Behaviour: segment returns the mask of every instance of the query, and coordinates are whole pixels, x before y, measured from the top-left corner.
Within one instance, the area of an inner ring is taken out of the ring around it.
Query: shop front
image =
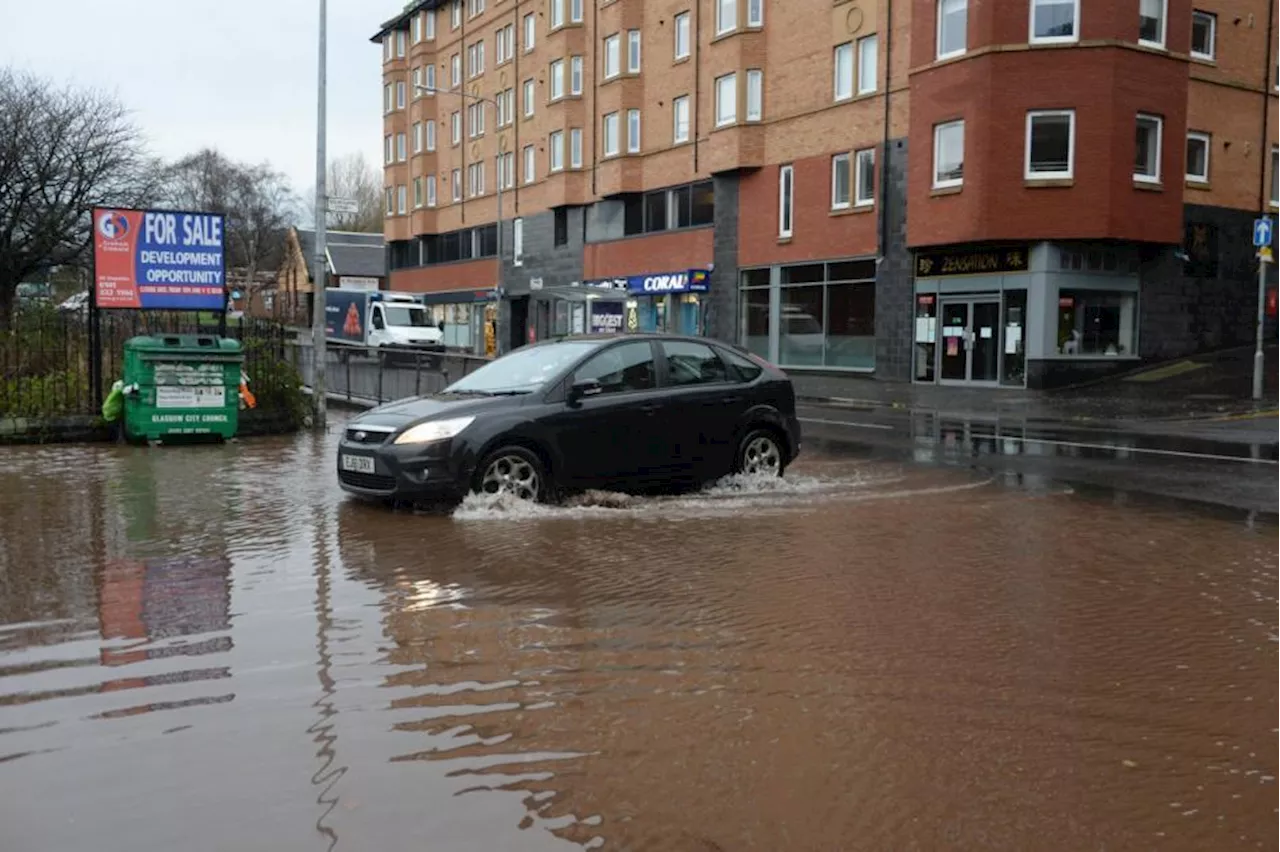
[[[497,318],[497,291],[490,289],[422,293],[421,301],[429,308],[434,322],[442,325],[444,343],[447,348],[482,355],[493,355],[495,329]]]
[[[916,382],[993,387],[1044,387],[1116,368],[1117,362],[1137,358],[1137,310],[1139,286],[1136,251],[1123,246],[1090,247],[1043,243],[959,248],[917,252],[915,259],[913,346],[913,377]]]
[[[625,294],[623,331],[631,332],[658,332],[697,336],[704,335],[705,297],[709,290],[710,272],[705,269],[691,269],[670,272],[644,274],[586,282],[590,289],[602,289]]]
[[[532,309],[528,327],[528,342],[554,337],[583,334],[618,333],[624,330],[627,295],[624,289],[613,286],[612,282],[599,282],[577,283],[567,286],[544,288],[540,284],[531,291]]]

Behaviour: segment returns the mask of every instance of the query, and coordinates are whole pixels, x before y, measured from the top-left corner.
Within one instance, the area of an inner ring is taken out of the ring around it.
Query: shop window
[[[745,271],[742,275],[742,316],[740,322],[742,343],[751,353],[764,358],[769,358],[770,280],[770,269],[765,268]]]
[[[916,298],[916,307],[914,323],[914,379],[923,382],[934,382],[935,377],[936,324],[937,297],[933,294],[919,294]]]
[[[827,286],[825,335],[823,359],[823,366],[868,369],[875,366],[875,286],[873,282],[835,284]]]
[[[821,366],[823,362],[824,344],[823,319],[824,311],[824,286],[783,287],[781,294],[781,302],[779,320],[779,360],[781,364],[792,366]]]
[[[603,393],[620,393],[653,389],[656,385],[656,368],[650,343],[646,339],[613,346],[590,359],[575,372],[575,381],[594,380],[600,383]]]
[[[1060,355],[1099,357],[1136,356],[1137,294],[1132,292],[1074,289],[1059,290],[1058,309],[1058,351]]]
[[[1025,386],[1027,290],[1007,290],[1003,294],[1002,363],[1001,384],[1019,387]]]
[[[665,353],[668,370],[668,380],[671,385],[680,386],[721,383],[728,381],[728,374],[724,363],[712,348],[704,344],[684,341],[663,341],[661,345]]]

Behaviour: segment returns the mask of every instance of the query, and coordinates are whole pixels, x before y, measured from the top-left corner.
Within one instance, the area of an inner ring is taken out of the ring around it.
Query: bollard
[[[421,352],[415,353],[415,396],[421,396],[421,376],[422,356]]]
[[[388,355],[380,351],[378,353],[378,369],[377,392],[376,399],[378,403],[383,402],[384,376],[384,369]]]
[[[351,402],[351,360],[349,354],[344,360],[345,364],[346,382],[345,384],[347,401]]]

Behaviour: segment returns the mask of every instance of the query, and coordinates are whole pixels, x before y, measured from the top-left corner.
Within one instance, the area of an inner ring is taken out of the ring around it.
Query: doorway
[[[1000,376],[1000,300],[983,298],[979,299],[943,299],[940,304],[939,319],[941,345],[937,347],[938,357],[937,376],[940,383],[998,384]]]

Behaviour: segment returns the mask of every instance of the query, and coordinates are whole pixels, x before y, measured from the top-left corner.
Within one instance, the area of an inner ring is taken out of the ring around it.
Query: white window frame
[[[495,67],[511,60],[514,55],[514,24],[508,24],[495,31]]]
[[[453,0],[451,8],[451,29],[456,29],[460,27],[462,22],[462,0]]]
[[[524,15],[523,22],[523,51],[527,53],[533,50],[536,45],[536,15],[532,13]]]
[[[730,126],[737,123],[737,100],[738,94],[736,72],[732,72],[714,79],[715,94],[715,127],[721,127]],[[727,100],[723,95],[726,88],[731,89],[732,97]],[[726,111],[726,106],[730,107],[732,111]]]
[[[420,14],[414,16],[411,21],[412,44],[416,45],[422,43],[422,18]]]
[[[403,110],[406,105],[406,81],[396,81],[396,110]]]
[[[408,189],[406,184],[399,184],[397,188],[398,214],[403,215],[407,214],[408,210]]]
[[[620,117],[618,111],[604,114],[602,122],[602,151],[604,157],[613,157],[618,155],[621,149],[620,140]]]
[[[691,54],[691,20],[690,13],[686,11],[676,15],[674,20],[673,45],[675,61],[689,58]]]
[[[469,17],[475,17],[483,13],[486,5],[485,0],[469,0]]]
[[[385,216],[395,216],[395,191],[393,186],[387,186],[384,191],[385,209]]]
[[[437,87],[436,80],[436,67],[434,63],[430,63],[424,67],[424,86],[425,90],[424,94],[429,97],[434,95]]]
[[[429,152],[436,151],[437,142],[436,125],[434,120],[429,120],[424,123],[425,150]]]
[[[939,155],[941,150],[940,139],[946,129],[958,126],[961,132],[961,161],[962,171],[965,157],[965,122],[963,118],[934,124],[933,140],[931,188],[936,189],[944,189],[958,187],[962,187],[964,182],[963,173],[960,178],[953,178],[939,179]]]
[[[531,78],[524,81],[522,88],[522,94],[524,102],[523,107],[523,113],[524,117],[529,118],[535,116],[536,92],[536,84],[535,79]]]
[[[1187,131],[1187,138],[1188,146],[1192,140],[1203,143],[1204,147],[1204,171],[1202,175],[1186,172],[1184,178],[1186,182],[1198,184],[1206,184],[1210,182],[1210,177],[1212,142],[1212,134],[1198,131]]]
[[[627,149],[628,153],[639,153],[641,150],[641,111],[637,108],[632,108],[627,111]]]
[[[403,58],[406,53],[407,32],[404,30],[396,30],[396,52],[397,58]]]
[[[456,145],[460,144],[462,140],[462,124],[461,111],[458,110],[451,113],[451,144]]]
[[[451,75],[451,86],[456,87],[461,84],[462,70],[462,63],[461,54],[455,53],[450,57]]]
[[[433,208],[437,206],[437,193],[436,176],[433,174],[428,174],[425,179],[426,193],[426,207]]]
[[[548,139],[549,173],[562,172],[565,168],[565,145],[564,132],[560,130],[550,132]]]
[[[534,182],[536,178],[536,147],[533,145],[526,145],[523,150],[523,162],[524,172],[523,179],[525,184],[530,184]]]
[[[1154,175],[1141,174],[1135,171],[1133,175],[1133,181],[1142,183],[1157,184],[1162,182],[1162,155],[1164,120],[1161,116],[1138,112],[1135,119],[1135,127],[1144,122],[1153,123],[1155,128],[1155,152]]]
[[[847,42],[833,47],[833,101],[839,102],[851,99],[856,89],[856,60],[853,42]],[[847,74],[842,74],[842,62],[847,57]]]
[[[584,77],[584,59],[581,55],[570,56],[569,87],[569,94],[572,96],[581,96],[583,91]]]
[[[641,31],[638,29],[627,30],[627,72],[631,74],[638,74],[641,70]]]
[[[548,0],[549,10],[548,18],[549,22],[549,32],[557,29],[565,25],[565,4],[566,0]]]
[[[583,22],[583,0],[569,0],[569,22],[579,24]]]
[[[523,266],[523,217],[518,217],[512,220],[512,261],[514,266]]]
[[[764,0],[747,0],[746,19],[746,26],[754,28],[763,27],[764,5]]]
[[[1208,21],[1209,43],[1209,49],[1207,53],[1197,52],[1193,45],[1190,50],[1190,56],[1196,59],[1212,62],[1216,62],[1216,45],[1217,15],[1203,10],[1196,9],[1192,10],[1192,30],[1194,34],[1194,26],[1197,16]]]
[[[397,162],[405,162],[407,159],[407,135],[403,132],[396,133],[396,152]]]
[[[672,106],[673,130],[673,144],[682,144],[690,141],[691,127],[690,99],[688,95],[680,95],[673,99]],[[683,111],[683,122],[680,116]]]
[[[747,69],[746,74],[746,96],[745,121],[750,122],[760,122],[763,117],[763,103],[764,85],[762,69]]]
[[[1076,114],[1074,109],[1065,110],[1028,110],[1025,122],[1024,159],[1024,179],[1031,181],[1054,180],[1068,180],[1074,178],[1074,156],[1076,152]],[[1067,115],[1070,119],[1069,126],[1068,164],[1066,171],[1052,172],[1032,172],[1031,167],[1031,156],[1032,126],[1036,118],[1058,116]]]
[[[967,52],[967,24],[968,0],[938,0],[935,4],[935,55],[937,60],[942,60],[962,55]],[[949,2],[959,2],[964,9],[965,19],[965,30],[963,44],[959,49],[943,52],[943,23],[945,19],[943,6]]]
[[[1159,33],[1159,38],[1154,40],[1150,40],[1139,38],[1138,43],[1143,46],[1162,50],[1166,49],[1168,34],[1168,0],[1155,0],[1160,4]],[[1140,6],[1141,0],[1138,1]]]
[[[856,85],[856,94],[861,96],[873,93],[878,89],[878,35],[873,33],[857,40],[856,45],[857,80]],[[869,84],[863,72],[868,58],[868,51],[870,51],[871,70]]]
[[[391,165],[394,161],[394,134],[387,134],[384,138],[384,165]]]
[[[583,165],[583,132],[581,128],[570,128],[569,135],[570,142],[569,163],[571,169],[580,169]]]
[[[394,86],[390,83],[384,84],[384,115],[389,114],[394,111]]]
[[[424,39],[428,41],[434,41],[436,37],[436,21],[435,10],[428,10],[423,12],[424,24]]]
[[[1080,0],[1073,0],[1073,23],[1072,36],[1049,36],[1037,37],[1035,33],[1035,16],[1036,8],[1043,3],[1047,5],[1064,5],[1063,0],[1030,0],[1029,5],[1028,34],[1028,40],[1030,44],[1056,44],[1077,43],[1080,38],[1080,29],[1081,5]]]
[[[737,0],[716,0],[716,25],[715,32],[717,36],[735,31],[738,27],[738,15]]]
[[[549,101],[554,102],[560,100],[565,97],[565,61],[562,59],[556,59],[550,63],[548,75],[549,77]]]
[[[515,167],[514,152],[507,152],[498,155],[498,178],[500,185],[503,189],[513,189],[515,185]]]
[[[422,209],[425,205],[425,200],[423,182],[423,177],[415,177],[413,180],[413,205],[414,209]]]
[[[864,207],[873,206],[875,202],[875,148],[855,151],[852,164],[853,172],[853,202],[855,207]],[[873,177],[870,188],[863,185],[862,176],[863,171],[861,164],[864,159],[870,159]]]
[[[603,53],[603,78],[607,80],[617,77],[621,72],[621,38],[619,33],[614,33],[604,38]]]
[[[451,196],[454,203],[462,201],[462,176],[460,168],[454,168],[451,173]]]
[[[795,193],[794,176],[794,168],[792,164],[784,164],[779,167],[778,194],[778,238],[789,238],[793,236],[794,228],[794,197]]]
[[[830,202],[832,210],[840,210],[849,209],[852,205],[854,190],[853,158],[849,152],[842,152],[831,156],[831,198]],[[847,183],[848,197],[842,201],[837,197],[838,179],[839,169],[842,164],[847,174]]]
[[[388,33],[383,36],[382,42],[384,51],[384,63],[390,61],[393,55],[393,35]]]

